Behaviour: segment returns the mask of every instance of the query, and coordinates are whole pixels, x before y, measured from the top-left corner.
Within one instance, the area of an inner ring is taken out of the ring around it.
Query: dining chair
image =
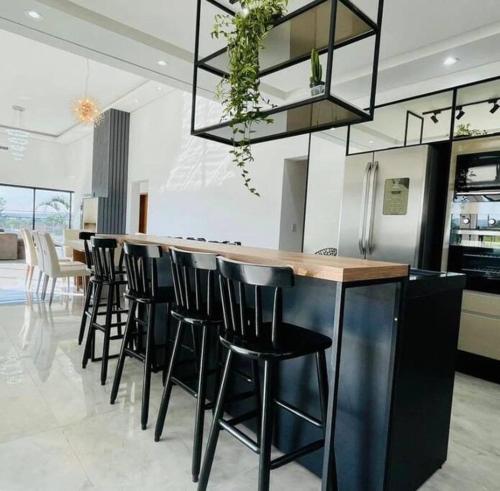
[[[45,275],[42,292],[42,300],[45,300],[48,282],[50,278],[52,280],[50,297],[49,298],[49,305],[52,304],[56,283],[58,278],[85,277],[89,276],[90,272],[84,263],[73,261],[61,261],[57,254],[54,243],[49,233],[39,231],[38,236],[43,257],[43,271]]]
[[[24,245],[25,252],[26,272],[25,284],[28,291],[31,287],[34,270],[38,266],[38,262],[36,250],[32,235],[30,230],[26,229],[20,229],[21,235]]]

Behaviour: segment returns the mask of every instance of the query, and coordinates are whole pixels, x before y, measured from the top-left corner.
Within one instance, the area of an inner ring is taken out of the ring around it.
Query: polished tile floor
[[[197,487],[190,481],[190,466],[194,401],[183,392],[175,389],[162,442],[154,443],[152,430],[162,389],[160,377],[154,377],[151,402],[151,421],[147,431],[140,431],[141,365],[132,361],[126,366],[117,404],[109,405],[110,382],[104,387],[100,386],[98,366],[92,364],[85,370],[81,369],[82,350],[76,342],[82,303],[82,295],[57,295],[52,307],[36,301],[36,297],[23,303],[2,305],[2,291],[22,290],[22,264],[0,265],[0,490],[72,490],[87,489],[110,490],[193,490]],[[420,489],[430,491],[492,491],[500,489],[500,386],[457,374],[450,447],[448,463]],[[209,489],[220,491],[242,491],[256,489],[257,457],[222,432]],[[320,489],[319,479],[294,463],[272,472],[272,488],[304,491]],[[115,371],[113,361],[109,372]]]

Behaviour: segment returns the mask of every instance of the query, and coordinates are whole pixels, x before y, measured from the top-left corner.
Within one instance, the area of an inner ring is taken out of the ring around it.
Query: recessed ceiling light
[[[25,12],[27,16],[34,20],[35,20],[39,21],[43,19],[42,15],[38,12],[34,10],[29,10]]]
[[[459,59],[455,57],[450,56],[445,59],[443,63],[445,66],[449,66],[453,65],[459,61]]]
[[[158,65],[163,67],[166,66],[167,66],[167,62],[164,60],[161,60],[157,61],[157,63]]]
[[[374,140],[369,140],[369,144],[371,145],[375,143]]]

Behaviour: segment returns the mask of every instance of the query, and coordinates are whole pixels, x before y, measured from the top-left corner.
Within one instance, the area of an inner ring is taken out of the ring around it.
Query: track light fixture
[[[435,111],[433,111],[433,116],[432,114],[431,119],[434,123],[435,124],[436,124],[440,121],[439,120],[437,116],[442,112],[439,110]]]
[[[490,113],[493,114],[500,108],[499,101],[499,99],[493,99],[487,102],[493,104],[493,107],[490,109]]]
[[[465,115],[465,113],[462,106],[457,106],[457,111],[458,111],[456,115],[456,119],[459,120]]]

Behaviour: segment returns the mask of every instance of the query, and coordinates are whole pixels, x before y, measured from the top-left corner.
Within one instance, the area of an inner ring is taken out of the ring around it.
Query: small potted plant
[[[311,95],[314,96],[322,95],[325,90],[325,84],[322,80],[322,66],[320,62],[318,50],[312,48],[311,55],[311,72],[310,83]]]

